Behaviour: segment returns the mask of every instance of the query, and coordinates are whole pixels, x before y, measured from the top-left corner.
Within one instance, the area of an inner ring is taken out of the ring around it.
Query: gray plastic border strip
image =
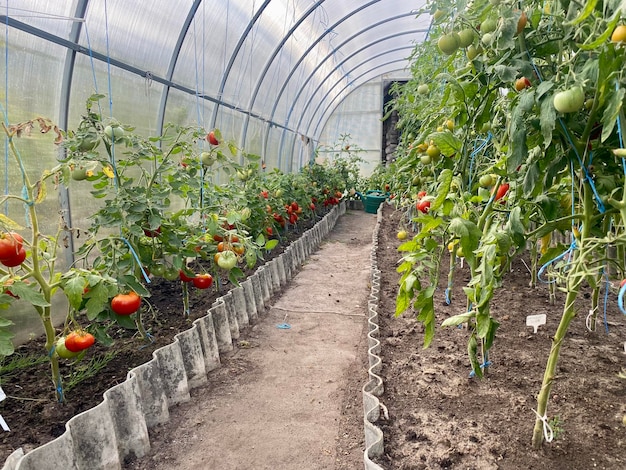
[[[380,356],[381,344],[379,340],[378,310],[379,306],[380,274],[377,263],[378,236],[382,219],[381,204],[377,213],[377,222],[372,236],[371,263],[371,290],[368,302],[368,331],[367,335],[369,368],[368,369],[369,380],[362,389],[364,413],[365,449],[364,454],[364,470],[382,470],[384,469],[370,459],[382,456],[384,451],[383,431],[375,424],[380,418],[381,408],[386,415],[386,409],[379,399],[384,390],[383,381],[379,374],[382,368],[382,362]]]
[[[194,321],[192,328],[176,335],[174,342],[153,352],[153,359],[131,370],[125,381],[106,391],[100,404],[70,419],[66,424],[66,431],[59,437],[25,454],[21,448],[12,453],[5,462],[1,470],[44,470],[52,466],[65,470],[120,470],[125,459],[142,457],[150,451],[149,428],[169,421],[169,410],[172,406],[190,400],[190,390],[207,382],[209,372],[220,367],[220,354],[233,349],[233,340],[239,337],[240,330],[257,321],[265,312],[265,303],[288,283],[309,255],[316,251],[322,241],[334,227],[339,217],[346,212],[345,201],[336,206],[313,227],[303,233],[302,237],[287,247],[284,253],[262,266],[250,277],[216,301],[204,316]]]

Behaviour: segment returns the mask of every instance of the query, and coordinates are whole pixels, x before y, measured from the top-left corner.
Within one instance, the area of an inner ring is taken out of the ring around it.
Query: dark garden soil
[[[386,207],[379,237],[378,264],[381,271],[381,298],[380,313],[384,392],[381,401],[388,409],[389,419],[376,423],[383,429],[385,453],[377,462],[387,470],[448,469],[547,469],[626,469],[626,427],[621,421],[626,412],[626,381],[617,375],[626,365],[624,346],[626,339],[626,320],[616,307],[616,284],[608,298],[608,335],[601,323],[596,332],[589,332],[585,325],[589,291],[584,293],[578,316],[572,324],[563,346],[547,415],[554,422],[555,439],[536,452],[530,444],[535,418],[536,401],[551,343],[550,337],[556,329],[563,306],[564,294],[558,292],[556,305],[550,305],[545,283],[532,290],[529,286],[529,273],[521,259],[516,260],[501,289],[496,294],[490,311],[501,323],[490,357],[492,362],[485,379],[470,378],[467,356],[467,330],[454,328],[437,331],[429,349],[422,349],[423,329],[409,313],[399,318],[394,317],[398,277],[395,268],[400,257],[396,249],[400,242],[395,238],[401,218],[391,207]],[[452,305],[446,306],[444,300],[444,284],[439,290],[436,305],[437,323],[466,309],[461,287],[469,280],[469,272],[457,266]],[[532,328],[526,326],[526,315],[547,314],[547,323],[534,334]]]
[[[384,390],[381,400],[390,415],[376,424],[384,431],[385,454],[377,461],[385,470],[448,469],[547,469],[562,470],[626,468],[626,429],[621,420],[626,411],[626,381],[616,376],[625,365],[626,322],[616,305],[615,287],[610,294],[607,312],[609,333],[601,323],[597,332],[588,332],[585,325],[587,306],[583,303],[564,344],[548,411],[556,437],[540,451],[532,450],[530,442],[535,419],[535,397],[539,390],[552,335],[560,318],[564,294],[557,294],[557,305],[549,304],[547,287],[528,288],[529,274],[521,259],[515,261],[492,305],[492,313],[501,323],[490,357],[492,363],[484,379],[470,378],[466,351],[467,329],[437,330],[432,346],[422,350],[423,332],[413,315],[394,318],[398,276],[396,269],[399,258],[397,234],[401,216],[386,205],[379,235],[378,264],[381,270],[380,313]],[[218,293],[191,290],[191,318],[182,317],[180,284],[155,281],[151,301],[155,311],[145,320],[156,341],[144,344],[125,330],[116,331],[115,356],[97,375],[66,391],[67,404],[56,404],[47,363],[1,376],[2,386],[9,398],[0,403],[0,412],[13,431],[1,434],[0,463],[18,446],[28,451],[62,434],[68,418],[99,403],[105,390],[125,380],[128,370],[151,359],[152,351],[171,342],[175,334],[185,329],[211,306]],[[361,389],[366,377],[364,356],[356,362],[341,390],[342,416],[337,444],[336,470],[364,468],[353,456],[362,452],[363,420]],[[436,308],[438,322],[465,309],[461,287],[469,278],[468,271],[457,266],[452,305],[445,306],[442,286]],[[208,377],[221,386],[243,374],[254,373],[254,365],[240,362],[235,355]],[[527,314],[547,313],[548,321],[536,334],[526,324]],[[42,342],[33,341],[17,350],[20,355],[41,355]],[[102,356],[107,350],[96,346],[74,370],[86,365],[91,357]],[[70,382],[71,370],[65,365],[66,384]],[[277,256],[286,244],[273,253]]]

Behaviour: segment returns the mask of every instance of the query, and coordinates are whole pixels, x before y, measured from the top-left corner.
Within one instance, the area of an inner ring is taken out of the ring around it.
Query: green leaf
[[[524,195],[527,199],[532,196],[537,188],[537,184],[540,180],[540,176],[538,164],[535,162],[529,165],[528,165],[526,173],[524,176],[523,187]]]
[[[0,356],[9,356],[14,353],[15,349],[12,340],[15,335],[7,331],[0,331]]]
[[[502,82],[514,82],[516,78],[518,73],[518,69],[514,67],[504,66],[506,65],[495,65],[494,68],[494,72]]]
[[[610,137],[616,124],[618,116],[620,112],[626,91],[625,89],[620,87],[620,89],[609,94],[609,98],[602,116],[602,127],[603,125],[601,140],[603,142]]]
[[[259,247],[263,247],[265,245],[266,241],[264,236],[261,232],[257,237],[255,242]]]
[[[603,44],[608,40],[620,19],[620,15],[618,10],[614,16],[614,17],[608,24],[606,29],[604,33],[599,36],[596,40],[590,43],[586,44],[576,44],[577,47],[582,50],[592,50],[597,48]]]
[[[511,211],[509,215],[509,219],[505,227],[515,244],[518,249],[525,247],[526,241],[525,231],[524,226],[521,219],[521,208],[518,206]]]
[[[545,147],[549,146],[552,140],[552,136],[556,125],[556,111],[553,105],[551,97],[549,97],[540,101],[540,121],[541,131]],[[552,82],[543,82],[547,84]]]
[[[466,219],[458,217],[451,221],[449,228],[449,232],[454,236],[460,239],[460,243],[464,255],[471,267],[475,265],[475,255],[473,252],[477,249],[482,233],[475,223]]]
[[[15,295],[26,301],[34,306],[43,307],[47,307],[51,305],[48,301],[46,301],[42,293],[36,290],[35,286],[31,284],[30,285],[23,282],[15,282],[11,287],[11,292]]]
[[[277,246],[279,242],[277,239],[269,239],[265,244],[264,248],[266,251],[270,251],[271,250]]]
[[[121,315],[113,314],[116,321],[119,325],[126,329],[134,330],[138,328],[137,327],[135,320],[136,314],[130,315]]]
[[[569,25],[578,25],[593,13],[596,7],[598,0],[587,0],[585,3],[585,7],[580,13],[578,17],[573,20],[569,21],[564,24]]]
[[[21,230],[24,228],[10,218],[5,215],[0,213],[0,226],[5,230],[3,231]]]
[[[461,314],[455,315],[444,320],[441,325],[443,327],[458,326],[458,325],[466,323],[476,315],[474,310]]]
[[[91,321],[95,320],[101,312],[107,308],[109,301],[109,289],[101,283],[98,284],[89,288],[88,299],[85,305],[87,318]]]
[[[437,188],[437,195],[434,201],[432,202],[430,210],[434,211],[440,208],[447,197],[450,189],[451,183],[453,179],[453,174],[452,170],[448,169],[444,169],[439,176],[438,180],[439,184]]]
[[[483,339],[485,349],[488,350],[492,347],[494,339],[495,339],[496,331],[500,324],[494,319],[490,316],[489,323],[489,328]]]
[[[443,154],[444,155],[449,157],[457,153],[460,153],[462,148],[462,141],[450,132],[434,132],[430,137]]]
[[[435,331],[435,317],[433,297],[436,288],[431,286],[421,291],[415,303],[414,307],[419,310],[417,320],[422,322],[424,325],[424,337],[423,348],[428,348],[433,340]]]
[[[410,307],[412,299],[413,299],[413,295],[412,291],[407,291],[402,285],[398,291],[396,298],[396,302],[395,317],[399,316],[403,313]]]
[[[468,355],[472,369],[472,370],[477,377],[482,378],[483,374],[481,369],[480,364],[477,358],[477,342],[476,337],[473,332],[468,341]]]
[[[137,279],[135,276],[129,275],[124,275],[119,280],[119,284],[135,291],[139,296],[144,297],[150,297],[150,291],[145,288]]]
[[[79,276],[76,276],[69,279],[65,282],[63,286],[63,290],[68,300],[71,307],[75,310],[80,310],[81,305],[83,301],[83,295],[86,283],[85,279]]]

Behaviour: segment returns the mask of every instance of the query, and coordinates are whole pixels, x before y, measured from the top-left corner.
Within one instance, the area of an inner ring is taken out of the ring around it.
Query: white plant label
[[[536,315],[531,315],[527,316],[526,321],[526,326],[530,326],[534,329],[533,333],[536,334],[539,326],[546,324],[546,318],[547,320],[546,314],[540,314]]]
[[[0,426],[5,432],[9,432],[11,430],[10,429],[3,417],[0,414]],[[6,399],[6,395],[2,388],[0,386],[0,401],[2,401]]]

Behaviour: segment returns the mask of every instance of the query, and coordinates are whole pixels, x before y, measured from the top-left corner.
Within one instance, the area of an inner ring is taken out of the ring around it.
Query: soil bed
[[[8,397],[0,403],[0,413],[12,431],[0,434],[0,462],[4,462],[13,451],[22,447],[25,453],[54,439],[65,432],[65,425],[73,416],[94,407],[102,401],[104,391],[126,380],[127,371],[152,359],[152,352],[171,343],[175,335],[190,328],[194,320],[205,315],[216,299],[234,287],[225,280],[220,292],[215,289],[200,290],[189,287],[190,309],[189,317],[183,314],[183,307],[181,282],[170,282],[155,277],[149,286],[152,295],[148,300],[153,310],[143,312],[143,324],[152,337],[152,342],[143,341],[135,335],[137,331],[114,327],[108,332],[115,340],[113,346],[107,348],[97,343],[87,351],[85,358],[72,367],[70,361],[59,361],[63,378],[65,403],[58,403],[51,379],[50,366],[44,356],[45,338],[37,338],[17,348],[14,355],[6,358],[1,365],[5,366],[17,357],[37,358],[43,361],[31,366],[3,372],[0,377],[0,384]],[[313,226],[313,220],[298,225],[297,230],[292,229],[282,234],[279,245],[266,255],[262,264],[281,254],[289,244],[298,239],[304,231]],[[91,360],[103,359],[108,354],[114,354],[93,377],[81,381],[72,387],[72,382],[77,373],[84,373]],[[251,275],[254,271],[247,271],[245,275]]]
[[[389,410],[389,420],[377,422],[384,433],[385,455],[377,461],[384,469],[507,469],[516,470],[546,468],[557,470],[626,468],[626,427],[621,422],[626,410],[626,381],[616,376],[625,365],[626,322],[617,308],[616,290],[611,291],[607,308],[608,334],[600,322],[596,332],[589,332],[585,325],[589,290],[584,291],[578,316],[571,326],[562,350],[548,411],[556,438],[538,451],[533,450],[530,444],[535,418],[536,401],[551,343],[550,337],[559,322],[565,294],[558,292],[556,305],[550,305],[547,286],[541,283],[535,290],[529,287],[529,273],[521,259],[516,260],[501,289],[496,292],[490,311],[501,323],[490,356],[491,365],[485,379],[470,378],[467,354],[467,329],[437,329],[431,348],[422,349],[423,329],[412,314],[394,318],[398,276],[396,269],[400,257],[396,235],[402,217],[390,207],[385,205],[379,238],[378,263],[381,273],[380,314],[384,391],[381,401]],[[465,298],[461,288],[469,279],[469,271],[457,266],[452,305],[446,306],[444,300],[445,285],[440,286],[436,303],[437,323],[465,310]],[[535,334],[526,324],[526,315],[547,314],[547,323]]]

